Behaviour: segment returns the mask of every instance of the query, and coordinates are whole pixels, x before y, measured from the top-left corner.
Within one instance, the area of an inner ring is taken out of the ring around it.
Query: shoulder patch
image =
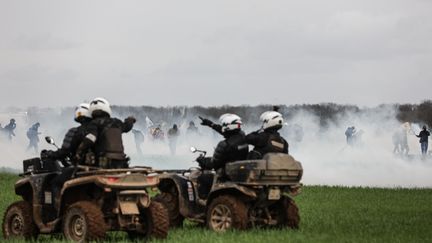
[[[243,150],[248,148],[248,144],[241,144],[243,145],[238,145],[237,148],[239,150]]]
[[[93,144],[96,140],[96,136],[90,133],[86,135],[86,138],[93,142]]]
[[[283,149],[284,148],[284,144],[282,143],[277,142],[273,140],[271,142],[272,145],[278,148]]]

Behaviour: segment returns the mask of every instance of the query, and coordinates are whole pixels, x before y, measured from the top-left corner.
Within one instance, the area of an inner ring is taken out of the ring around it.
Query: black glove
[[[200,168],[201,167],[203,170],[205,167],[205,160],[206,160],[204,156],[199,156],[196,160],[198,163]]]
[[[214,123],[210,120],[205,118],[199,117],[201,120],[201,125],[206,126],[210,126],[210,128],[213,124]]]
[[[84,160],[84,155],[83,157],[80,153],[76,153],[73,158],[72,163],[72,164],[76,165],[81,164],[83,164]]]
[[[132,116],[130,116],[125,119],[125,123],[130,123],[134,124],[136,122],[136,118]]]
[[[42,160],[52,159],[54,156],[54,151],[48,150],[42,150],[40,156]]]

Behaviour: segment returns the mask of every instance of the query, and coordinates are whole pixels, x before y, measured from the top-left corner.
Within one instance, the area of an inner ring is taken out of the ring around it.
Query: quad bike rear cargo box
[[[37,157],[35,158],[28,159],[23,161],[23,169],[24,173],[31,173],[29,172],[38,173],[43,173],[55,171],[60,170],[58,163],[54,161],[44,161]]]
[[[226,173],[231,180],[241,184],[256,185],[260,185],[264,184],[269,185],[293,185],[299,183],[303,173],[302,165],[291,156],[287,154],[277,153],[267,153],[262,160],[252,160],[240,161],[227,164],[225,168]]]

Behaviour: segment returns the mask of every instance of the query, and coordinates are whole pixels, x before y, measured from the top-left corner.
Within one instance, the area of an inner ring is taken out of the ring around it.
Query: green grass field
[[[192,224],[186,224],[183,228],[170,231],[168,239],[160,242],[265,242],[394,242],[432,242],[432,189],[390,189],[356,188],[315,186],[308,186],[303,188],[303,193],[295,199],[300,209],[301,223],[299,231],[287,229],[281,230],[257,229],[241,232],[232,231],[222,234],[218,234],[196,226]],[[9,204],[19,198],[14,195],[13,185],[18,176],[0,173],[0,188],[1,194],[0,211],[2,215]],[[127,242],[125,235],[120,233],[111,233],[106,241],[115,242]],[[39,241],[61,241],[59,237],[44,236],[39,237]]]

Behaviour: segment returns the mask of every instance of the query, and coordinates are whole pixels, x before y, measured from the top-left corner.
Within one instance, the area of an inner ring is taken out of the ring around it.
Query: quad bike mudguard
[[[35,224],[37,225],[41,233],[49,233],[53,231],[56,227],[59,220],[58,218],[52,221],[48,222],[43,222],[47,220],[43,217],[46,216],[43,212],[45,208],[53,203],[52,199],[51,188],[47,191],[44,185],[48,179],[54,177],[58,173],[45,173],[41,174],[36,174],[30,177],[26,177],[21,179],[16,182],[15,187],[15,194],[22,196],[23,199],[32,203],[33,207],[33,216]]]

